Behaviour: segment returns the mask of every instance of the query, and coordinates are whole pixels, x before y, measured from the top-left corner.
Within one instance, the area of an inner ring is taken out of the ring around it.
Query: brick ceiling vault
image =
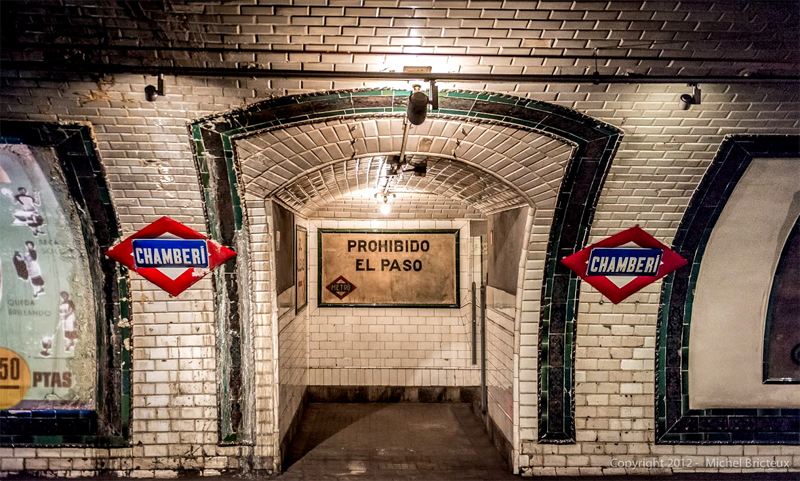
[[[307,217],[325,211],[330,203],[340,204],[350,199],[360,202],[389,194],[393,202],[419,202],[421,196],[428,196],[430,202],[460,205],[463,213],[478,212],[486,214],[525,205],[536,206],[541,200],[554,198],[573,148],[571,144],[522,127],[461,117],[432,115],[420,126],[410,126],[405,153],[406,170],[423,165],[428,170],[424,177],[408,172],[390,175],[390,161],[401,153],[405,114],[384,115],[346,116],[276,128],[236,139],[235,144],[245,188],[249,193],[268,198],[276,198]]]
[[[515,1],[473,2],[465,0],[350,0],[328,4],[298,0],[129,2],[116,0],[89,0],[74,2],[31,0],[0,2],[4,26],[1,32],[4,52],[15,52],[4,61],[35,61],[51,68],[58,63],[71,71],[94,70],[101,64],[155,67],[230,68],[254,68],[328,72],[344,71],[359,72],[402,71],[404,66],[435,66],[436,73],[572,75],[586,75],[596,71],[603,75],[677,75],[686,76],[783,74],[794,75],[800,65],[797,35],[800,19],[798,2],[781,0],[664,2],[660,1]],[[314,87],[322,80],[308,82],[277,80],[270,81],[277,94],[286,94],[286,89],[329,89],[333,86]]]

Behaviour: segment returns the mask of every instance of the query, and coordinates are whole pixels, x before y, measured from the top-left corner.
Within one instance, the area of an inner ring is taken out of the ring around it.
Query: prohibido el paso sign
[[[342,231],[320,229],[319,234],[319,286],[320,306],[411,306],[458,307],[458,230],[401,231],[389,230],[354,230]]]

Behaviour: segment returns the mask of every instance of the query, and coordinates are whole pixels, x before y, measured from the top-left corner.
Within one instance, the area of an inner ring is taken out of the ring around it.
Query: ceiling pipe
[[[471,73],[443,73],[365,72],[273,69],[265,68],[220,68],[156,66],[102,65],[91,64],[83,65],[55,65],[49,62],[4,61],[2,70],[61,72],[95,74],[138,74],[151,75],[155,72],[176,76],[262,78],[348,80],[421,81],[503,83],[553,83],[606,84],[670,84],[674,83],[723,84],[763,84],[767,83],[792,84],[800,84],[800,75],[775,75],[721,76],[641,75],[637,74],[617,75],[501,74]]]
[[[223,48],[219,47],[188,47],[109,45],[58,45],[29,42],[19,42],[5,46],[7,50],[15,49],[22,50],[42,50],[60,52],[65,51],[122,51],[126,52],[137,51],[149,51],[207,53],[234,54],[246,53],[265,54],[311,54],[326,55],[330,54],[343,55],[376,55],[418,57],[442,57],[465,58],[470,57],[493,58],[516,58],[521,57],[543,59],[608,60],[680,62],[685,63],[722,63],[726,64],[737,63],[765,65],[763,64],[797,64],[797,61],[790,58],[778,59],[769,59],[714,57],[656,57],[644,55],[619,55],[627,49],[643,48],[640,44],[616,47],[598,47],[597,51],[613,51],[619,54],[537,54],[534,48],[529,49],[533,52],[529,55],[509,54],[443,53],[439,52],[369,52],[346,50],[311,50],[267,49],[256,47]]]
[[[382,188],[380,185],[380,181],[382,177],[379,176],[378,181],[378,186],[382,196],[386,199],[389,194],[391,193],[389,184],[393,177],[402,173],[402,166],[406,163],[405,159],[408,137],[411,123],[407,117],[404,121],[404,128],[399,155],[397,156],[398,160],[397,164],[398,164],[400,170],[398,173],[385,176],[385,182]],[[385,156],[384,166],[391,157],[392,156]]]
[[[399,157],[399,162],[402,166],[405,162],[407,143],[411,123],[408,119],[404,119],[404,129]]]

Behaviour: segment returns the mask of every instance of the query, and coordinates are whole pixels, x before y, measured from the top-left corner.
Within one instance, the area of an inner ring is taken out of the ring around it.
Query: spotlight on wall
[[[699,105],[701,102],[701,91],[697,84],[692,83],[687,85],[693,88],[693,94],[685,94],[681,95],[680,100],[680,106],[682,110],[687,110],[693,105]]]
[[[416,125],[420,125],[425,121],[427,112],[428,98],[421,90],[421,86],[416,83],[413,87],[413,91],[409,97],[407,111],[407,117],[411,124]]]
[[[426,118],[429,103],[434,110],[438,110],[438,88],[435,83],[435,80],[430,80],[430,86],[431,100],[427,95],[421,91],[421,86],[418,84],[413,85],[413,90],[409,97],[407,111],[407,117],[411,124],[416,125],[422,124]]]
[[[145,95],[145,99],[149,102],[153,102],[160,96],[164,96],[164,79],[163,74],[158,74],[157,81],[157,87],[151,85],[147,85],[144,90]]]

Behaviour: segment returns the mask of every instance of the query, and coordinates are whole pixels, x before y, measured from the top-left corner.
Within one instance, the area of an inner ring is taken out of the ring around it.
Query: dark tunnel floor
[[[499,453],[491,443],[485,430],[468,404],[384,403],[357,404],[311,403],[307,407],[294,441],[289,451],[284,474],[275,479],[296,480],[339,479],[357,478],[361,480],[449,480],[518,479],[508,472]]]

